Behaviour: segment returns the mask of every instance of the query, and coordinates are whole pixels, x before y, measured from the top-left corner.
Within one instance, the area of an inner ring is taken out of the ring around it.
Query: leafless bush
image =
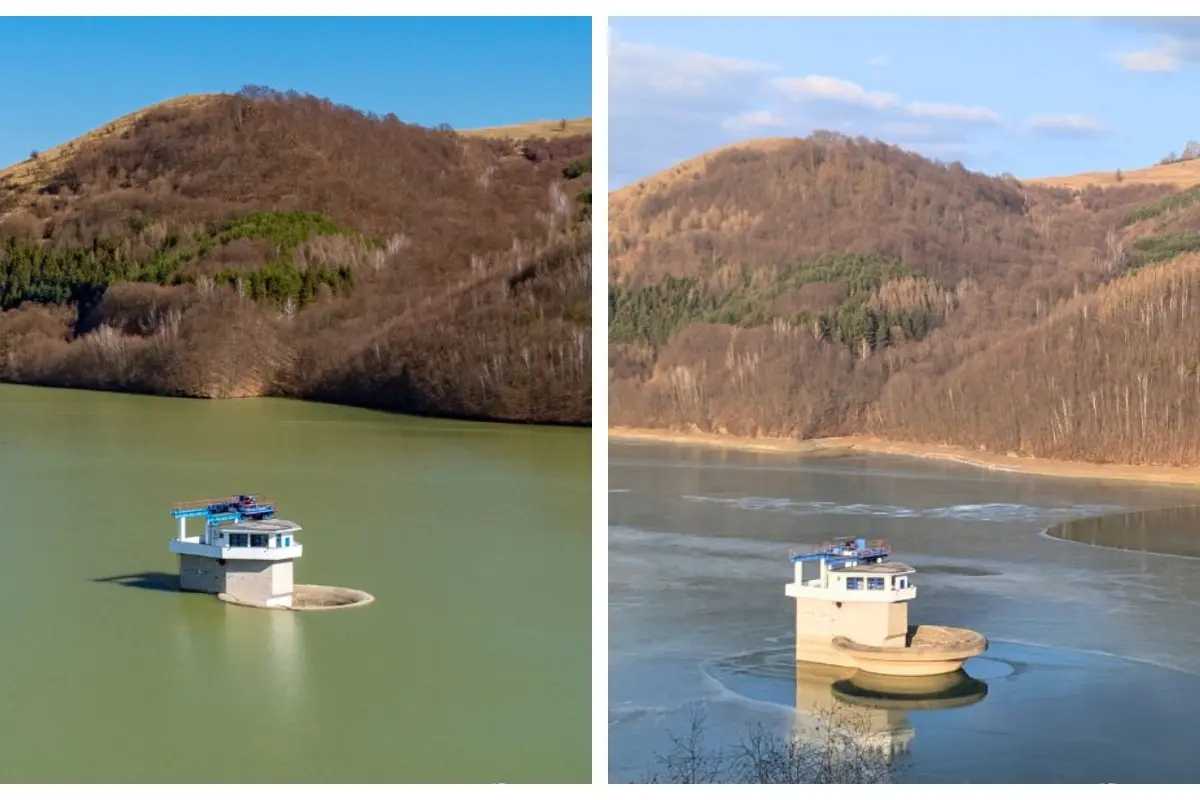
[[[782,736],[771,732],[760,724],[749,729],[739,744],[728,750],[706,745],[706,717],[702,706],[694,705],[688,709],[689,725],[684,733],[671,735],[673,747],[667,754],[656,756],[657,766],[642,782],[650,783],[808,784],[868,784],[891,783],[895,769],[890,749],[878,743],[865,714],[843,706],[830,706],[819,711],[812,737]]]

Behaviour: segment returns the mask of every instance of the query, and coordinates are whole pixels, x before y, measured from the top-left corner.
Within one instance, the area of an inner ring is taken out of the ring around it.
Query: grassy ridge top
[[[1181,189],[1200,184],[1200,158],[1191,160],[1157,165],[1148,168],[1128,170],[1097,171],[1074,175],[1027,179],[1021,182],[1030,184],[1081,190],[1091,186],[1099,188],[1108,188],[1123,185],[1166,185]]]
[[[37,152],[37,156],[0,169],[0,187],[35,190],[44,184],[86,145],[98,143],[106,139],[118,137],[130,130],[137,122],[153,112],[165,110],[179,110],[201,106],[223,96],[219,94],[208,93],[180,96],[142,108],[96,128],[80,136],[46,150]]]
[[[592,117],[583,118],[536,121],[503,126],[474,129],[465,129],[457,131],[460,135],[483,138],[521,140],[535,138],[545,138],[549,139],[592,134]]]

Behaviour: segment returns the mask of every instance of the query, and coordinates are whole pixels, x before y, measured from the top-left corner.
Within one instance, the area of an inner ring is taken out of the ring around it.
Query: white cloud
[[[1200,63],[1200,18],[1160,17],[1156,18],[1126,18],[1118,20],[1127,26],[1152,35],[1154,39],[1154,46],[1127,50],[1115,54],[1116,59],[1123,69],[1134,72],[1169,73],[1178,71],[1188,64]]]
[[[619,113],[625,108],[641,101],[677,103],[698,101],[707,106],[711,100],[723,101],[738,96],[749,88],[758,86],[771,67],[757,62],[716,56],[701,52],[681,50],[622,41],[610,30],[609,65],[610,113]]]
[[[890,58],[885,54],[878,54],[869,59],[868,66],[874,69],[884,69],[890,66]]]
[[[897,121],[884,123],[881,127],[881,132],[888,136],[902,138],[908,137],[915,138],[925,138],[935,134],[933,126],[924,122],[901,121]]]
[[[1001,130],[1002,115],[986,107],[945,102],[909,102],[892,92],[831,75],[782,75],[775,66],[755,61],[626,41],[610,27],[609,59],[610,185],[617,188],[708,150],[744,139],[767,135],[805,136],[819,129],[898,143],[909,142],[928,143],[905,146],[934,157],[972,154],[978,158],[989,132]]]
[[[753,110],[739,113],[723,121],[722,126],[729,130],[750,132],[757,130],[786,126],[788,122],[776,114],[767,110]]]
[[[764,107],[772,67],[758,62],[626,41],[610,26],[609,57],[610,183],[615,188],[706,150],[747,137],[727,122]]]
[[[1028,128],[1035,133],[1043,135],[1076,138],[1088,138],[1103,134],[1105,129],[1102,123],[1093,117],[1080,114],[1049,114],[1032,117],[1027,124]]]
[[[980,106],[968,106],[948,103],[928,102],[912,102],[906,108],[913,117],[952,121],[996,125],[1003,121],[1001,115],[990,109]]]
[[[858,84],[850,81],[828,76],[811,75],[802,77],[788,77],[775,79],[772,84],[790,99],[804,101],[824,101],[864,107],[877,110],[888,109],[899,105],[900,101],[896,95],[884,92],[868,91]]]
[[[1118,53],[1117,57],[1122,67],[1127,71],[1142,72],[1175,72],[1180,68],[1181,64],[1179,59],[1169,52],[1161,50],[1144,50]]]

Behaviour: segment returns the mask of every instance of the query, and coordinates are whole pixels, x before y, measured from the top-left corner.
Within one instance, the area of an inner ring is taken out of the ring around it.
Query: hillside
[[[970,173],[958,165],[941,165],[884,144],[824,134],[807,139],[755,141],[692,160],[610,196],[610,425],[691,429],[731,435],[804,438],[863,435],[1005,453],[1102,462],[1200,464],[1200,440],[1188,434],[1200,420],[1200,344],[1193,323],[1200,301],[1200,188],[1124,181],[1110,187],[1073,190]]]
[[[464,129],[457,132],[461,135],[474,137],[521,140],[533,138],[543,138],[550,139],[577,136],[591,136],[592,122],[590,117],[583,118],[539,121],[513,125],[474,129]]]
[[[1023,182],[1033,185],[1055,186],[1078,190],[1093,186],[1104,188],[1128,184],[1155,185],[1165,185],[1180,189],[1188,188],[1200,183],[1200,159],[1193,158],[1188,160],[1155,165],[1147,168],[1090,172],[1076,175],[1029,179]]]
[[[0,173],[0,380],[202,397],[283,395],[425,414],[501,420],[586,424],[590,421],[590,136],[527,139],[513,143],[406,125],[392,115],[377,117],[313,97],[250,87],[238,94],[182,98],[139,111]]]

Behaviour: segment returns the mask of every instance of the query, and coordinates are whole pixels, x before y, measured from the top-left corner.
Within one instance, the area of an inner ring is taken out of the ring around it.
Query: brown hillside
[[[28,193],[35,193],[54,177],[81,149],[110,137],[119,137],[132,128],[137,121],[156,111],[196,107],[217,99],[220,95],[210,94],[198,94],[178,97],[133,112],[72,140],[47,150],[16,164],[0,169],[0,186]]]
[[[590,136],[529,140],[515,154],[508,144],[407,125],[390,115],[381,118],[312,97],[252,88],[240,93],[156,106],[70,144],[36,176],[8,170],[0,185],[0,380],[199,396],[290,395],[436,415],[580,424],[589,421],[590,174],[566,177],[567,166],[590,155]]]
[[[614,195],[610,203],[610,424],[633,427],[685,427],[744,436],[818,437],[862,434],[1050,457],[1146,463],[1198,463],[1200,452],[1177,441],[1178,427],[1200,422],[1193,337],[1189,331],[1200,248],[1200,190],[1131,183],[1072,191],[995,178],[936,163],[883,144],[828,135],[729,149],[698,159]]]

